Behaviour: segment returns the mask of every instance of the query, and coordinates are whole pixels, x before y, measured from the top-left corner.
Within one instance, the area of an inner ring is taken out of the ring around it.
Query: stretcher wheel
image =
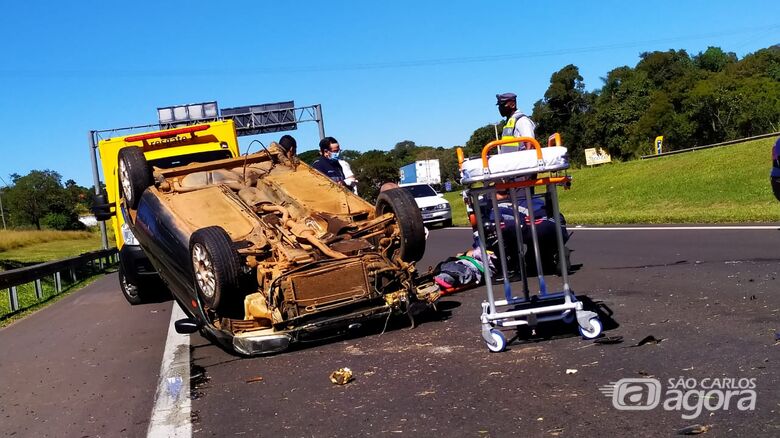
[[[566,324],[570,324],[574,322],[575,321],[576,313],[574,310],[570,310],[562,317],[562,321]]]
[[[487,348],[488,346],[489,351],[496,353],[501,352],[506,348],[507,342],[505,337],[503,333],[493,328],[490,332],[493,343],[487,343]]]
[[[581,326],[579,327],[579,331],[582,336],[587,339],[593,339],[597,337],[601,334],[602,330],[602,324],[598,318],[591,318],[589,321],[589,327],[585,328]]]

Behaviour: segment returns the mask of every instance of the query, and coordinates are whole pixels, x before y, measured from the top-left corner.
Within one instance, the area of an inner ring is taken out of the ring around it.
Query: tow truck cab
[[[233,119],[195,124],[188,126],[104,139],[98,142],[98,149],[106,187],[105,193],[97,197],[92,209],[98,220],[110,220],[113,228],[116,244],[119,251],[120,267],[119,272],[120,286],[124,295],[131,304],[139,304],[150,298],[153,294],[144,288],[151,283],[147,280],[157,279],[157,274],[126,223],[127,211],[120,202],[120,186],[123,181],[118,168],[118,154],[122,148],[136,146],[141,148],[148,163],[151,167],[166,168],[180,166],[195,162],[205,162],[239,156],[238,142]]]

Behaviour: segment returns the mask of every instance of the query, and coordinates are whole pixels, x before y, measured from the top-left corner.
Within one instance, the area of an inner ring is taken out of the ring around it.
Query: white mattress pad
[[[489,172],[485,172],[480,158],[466,159],[463,163],[461,170],[462,183],[468,183],[494,179],[528,175],[536,173],[561,170],[569,167],[567,148],[562,146],[542,147],[542,160],[538,160],[536,150],[532,149],[500,154],[491,155],[488,160],[488,166]]]

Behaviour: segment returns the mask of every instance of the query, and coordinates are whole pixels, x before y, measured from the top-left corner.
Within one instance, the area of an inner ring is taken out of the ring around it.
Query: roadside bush
[[[59,213],[47,213],[41,220],[41,225],[45,228],[62,231],[67,230],[82,230],[86,229],[85,225],[79,221],[77,216],[75,214]]]

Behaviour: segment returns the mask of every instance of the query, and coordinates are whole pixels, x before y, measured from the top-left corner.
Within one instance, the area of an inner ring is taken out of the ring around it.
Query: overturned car
[[[419,275],[414,266],[426,249],[421,215],[412,197],[400,188],[381,193],[374,206],[309,167],[276,143],[265,150],[245,156],[167,168],[150,167],[140,146],[119,149],[118,168],[121,195],[129,226],[153,265],[190,318],[177,323],[177,329],[185,333],[199,330],[214,340],[240,354],[252,355],[283,351],[293,342],[322,337],[327,333],[337,333],[372,318],[407,313],[415,303],[432,304],[439,296],[438,289],[429,277]]]

